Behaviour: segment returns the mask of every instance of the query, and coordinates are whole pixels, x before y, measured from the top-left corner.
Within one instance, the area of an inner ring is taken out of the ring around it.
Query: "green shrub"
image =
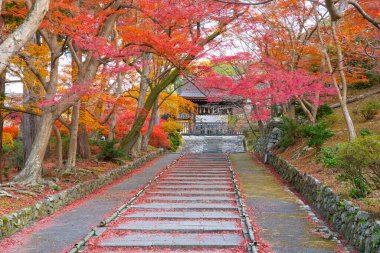
[[[338,166],[342,171],[350,180],[355,188],[362,193],[368,192],[367,188],[376,189],[380,189],[380,134],[375,136],[368,136],[355,139],[353,142],[342,145],[337,154]]]
[[[362,128],[360,131],[360,135],[363,137],[372,135],[372,132],[367,128]]]
[[[362,178],[358,177],[359,178],[353,178],[352,181],[354,187],[351,187],[350,190],[349,195],[353,198],[358,199],[356,198],[361,198],[365,197],[371,192],[369,187],[367,183]]]
[[[372,100],[368,102],[361,106],[360,111],[360,112],[365,120],[367,121],[373,119],[376,114],[380,113],[380,102],[379,102],[375,100]]]
[[[7,160],[9,161],[8,162],[7,167],[12,168],[22,169],[24,163],[23,158],[23,144],[21,140],[17,139],[16,139],[13,144],[13,146],[5,145],[3,151],[4,153],[8,153],[11,158]]]
[[[325,116],[333,114],[333,110],[330,106],[326,104],[322,104],[318,109],[317,114],[317,119],[320,119]]]
[[[100,144],[101,148],[101,152],[100,153],[97,157],[99,160],[108,161],[115,160],[116,158],[120,158],[124,156],[124,153],[119,149],[114,147],[117,141],[113,140],[112,141],[106,140],[105,140],[101,143]]]
[[[338,164],[337,153],[339,149],[339,146],[335,146],[337,147],[329,147],[323,148],[321,149],[321,153],[318,157],[318,162],[320,162],[327,168],[333,168],[337,166]]]
[[[320,151],[322,146],[328,138],[329,138],[335,135],[328,129],[328,127],[323,123],[318,123],[314,125],[308,125],[303,127],[303,131],[305,136],[309,138],[309,140],[307,144],[312,147],[316,147],[318,153]]]
[[[168,137],[171,144],[171,146],[170,150],[174,152],[175,152],[182,143],[182,134],[181,136],[180,132],[175,131],[168,134]]]
[[[338,115],[335,113],[327,115],[326,115],[321,118],[320,121],[320,122],[324,123],[327,127],[332,127],[339,119],[338,120]]]
[[[278,144],[279,147],[286,148],[294,144],[297,137],[299,137],[299,126],[296,121],[287,117],[283,117],[282,119],[282,123],[279,126],[279,128],[283,131],[283,135],[279,143]]]

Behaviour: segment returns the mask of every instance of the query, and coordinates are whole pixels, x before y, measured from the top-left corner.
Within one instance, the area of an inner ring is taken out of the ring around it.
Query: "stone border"
[[[123,166],[119,167],[101,175],[96,179],[77,184],[71,188],[62,191],[39,201],[33,205],[4,216],[0,218],[0,240],[11,235],[35,221],[37,221],[48,215],[58,211],[72,202],[85,196],[97,189],[108,184],[124,175],[143,164],[164,153],[163,149],[159,149],[133,161]]]
[[[301,194],[337,231],[357,249],[366,253],[375,253],[380,252],[380,220],[376,220],[369,212],[362,211],[351,202],[341,198],[330,188],[321,183],[319,180],[303,172],[285,160],[273,155],[269,155],[268,159],[268,163],[273,166],[275,170]]]

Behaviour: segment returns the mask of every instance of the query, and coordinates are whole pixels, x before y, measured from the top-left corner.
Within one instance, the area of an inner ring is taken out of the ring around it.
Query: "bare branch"
[[[348,3],[354,6],[363,17],[372,24],[378,29],[380,30],[380,21],[378,21],[373,18],[365,12],[359,3],[355,0],[349,0]]]

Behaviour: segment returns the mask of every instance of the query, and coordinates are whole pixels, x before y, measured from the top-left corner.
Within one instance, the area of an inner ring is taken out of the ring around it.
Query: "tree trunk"
[[[129,133],[122,139],[120,147],[122,149],[129,154],[136,141],[137,142],[139,134],[144,124],[148,114],[146,113],[141,113],[137,119],[135,120],[133,125]],[[153,106],[156,100],[160,94],[168,85],[172,84],[179,75],[179,70],[175,69],[160,83],[153,88],[149,94],[145,102],[144,107],[144,112],[149,112]]]
[[[380,89],[376,89],[364,94],[361,94],[357,96],[352,97],[347,99],[346,103],[349,104],[366,98],[374,95],[380,93]],[[341,107],[341,103],[336,103],[329,106],[332,108],[337,108]]]
[[[3,168],[4,170],[3,161],[4,161],[3,156],[3,137],[2,139],[3,133],[4,119],[2,114],[0,114],[0,183],[4,182],[3,181]],[[1,95],[0,105],[4,106],[5,90],[5,72],[4,74],[0,74],[0,97]]]
[[[354,125],[347,106],[347,83],[344,70],[343,55],[340,44],[338,39],[336,30],[337,22],[333,21],[331,24],[332,33],[335,46],[337,51],[338,57],[338,71],[340,76],[342,87],[342,94],[340,98],[340,101],[342,106],[342,110],[346,123],[349,135],[349,141],[351,141],[355,140],[357,136],[356,134]]]
[[[37,134],[38,128],[38,122],[40,119],[40,117],[31,114],[23,113],[22,116],[21,128],[22,132],[23,152],[23,159],[24,165],[28,158],[30,153],[31,152],[33,143]],[[24,87],[23,92],[23,99],[25,104],[35,103],[36,101],[35,96],[31,90],[26,87]]]
[[[80,102],[77,102],[73,107],[72,113],[72,117],[70,131],[70,138],[69,143],[68,154],[67,152],[68,158],[65,167],[65,171],[69,171],[73,169],[76,165],[77,144],[78,132],[79,120],[79,116]]]
[[[53,128],[56,136],[57,142],[57,154],[58,158],[57,165],[57,169],[59,170],[63,168],[63,159],[62,144],[62,140],[60,130],[54,124]]]
[[[157,99],[154,104],[152,110],[148,128],[146,134],[143,136],[142,141],[141,148],[143,151],[147,151],[148,146],[151,134],[152,134],[153,129],[156,124],[156,116],[158,112],[159,107],[158,104],[158,99]]]
[[[115,129],[118,117],[117,119],[117,114],[114,110],[114,112],[112,112],[112,114],[110,118],[110,123],[109,127],[108,140],[110,140],[111,141],[115,139]]]
[[[140,114],[147,114],[150,112],[148,111],[144,111],[144,104],[148,88],[149,82],[149,75],[151,71],[151,67],[148,63],[152,58],[152,54],[148,53],[144,53],[142,58],[144,62],[141,74],[140,86],[140,90],[137,104],[137,108],[135,116],[135,120],[140,117]],[[139,131],[137,139],[131,149],[131,155],[135,157],[140,153],[142,144],[142,136],[141,131]]]
[[[339,85],[333,69],[330,57],[325,44],[322,37],[320,29],[320,22],[318,19],[318,15],[316,12],[317,28],[317,33],[321,46],[321,50],[325,58],[328,71],[331,76],[332,82],[337,92],[338,97],[342,108],[343,116],[344,116],[349,136],[349,140],[352,141],[356,138],[356,134],[353,122],[348,110],[347,103],[347,82],[345,76],[343,62],[343,56],[342,52],[336,32],[336,21],[332,20],[331,25],[332,35],[333,39],[338,55],[338,71],[341,78],[341,88]]]
[[[52,113],[48,111],[44,111],[40,121],[41,121],[40,126],[38,131],[29,156],[22,171],[12,180],[17,183],[28,184],[34,185],[40,183],[42,180],[41,173],[43,160],[50,137],[51,132],[52,130],[52,126],[55,120]]]
[[[117,122],[118,117],[117,114],[117,109],[116,104],[115,107],[114,106],[112,114],[110,118],[110,123],[109,130],[108,139],[112,141],[115,137],[115,129]],[[114,94],[116,98],[119,98],[122,92],[122,85],[123,77],[121,73],[119,72],[117,76],[117,86],[115,90],[115,94]]]
[[[79,125],[79,130],[77,142],[78,148],[78,152],[83,159],[89,159],[91,155],[90,147],[89,144],[89,140],[86,125],[87,124],[81,123]]]
[[[24,46],[27,41],[34,35],[49,8],[50,0],[37,0],[32,7],[28,15],[23,23],[11,34],[0,44],[0,73],[2,73],[8,64],[11,57]]]

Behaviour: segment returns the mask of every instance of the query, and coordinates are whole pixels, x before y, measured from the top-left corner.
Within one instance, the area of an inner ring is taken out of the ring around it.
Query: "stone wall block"
[[[316,208],[327,221],[355,247],[361,252],[370,253],[380,253],[380,221],[372,217],[370,213],[362,211],[347,200],[341,200],[339,196],[330,188],[325,186],[318,180],[312,176],[302,172],[288,162],[271,154],[267,162],[273,166],[278,173],[288,182],[310,203]],[[265,150],[267,138],[263,137],[258,140],[256,147],[259,154],[264,157]]]

